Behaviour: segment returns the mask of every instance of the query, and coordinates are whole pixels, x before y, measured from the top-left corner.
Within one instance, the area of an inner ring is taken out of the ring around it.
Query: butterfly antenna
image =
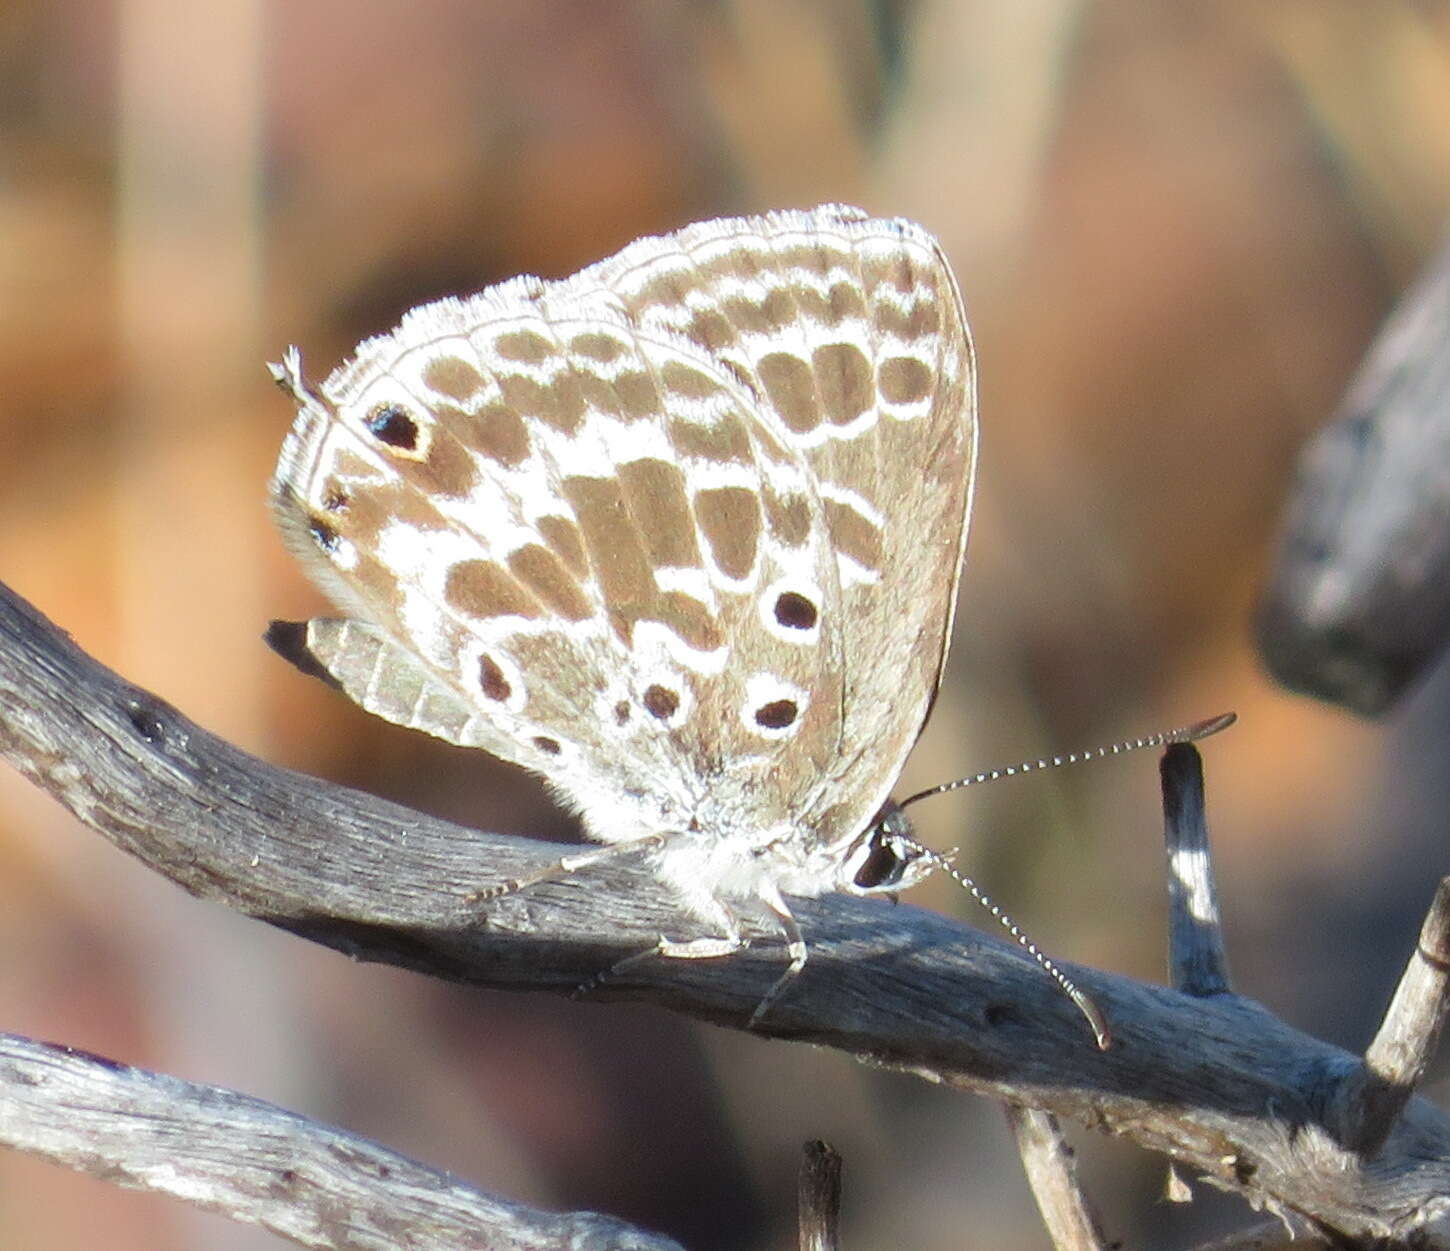
[[[1230,712],[1176,729],[1079,752],[1020,762],[1014,765],[987,770],[968,777],[931,787],[912,795],[899,803],[902,808],[927,798],[975,785],[1031,772],[1124,754],[1142,749],[1200,740],[1229,727],[1236,721],[1236,714]]]
[[[899,807],[904,808],[923,799],[978,784],[1054,767],[1110,757],[1142,749],[1200,740],[1229,727],[1236,719],[1236,713],[1227,713],[1179,728],[1084,751],[1027,761],[1010,766],[992,769],[962,779],[928,788],[901,801]],[[970,877],[957,870],[949,859],[918,843],[916,847],[922,857],[946,874],[975,899],[1016,941],[1057,984],[1084,1016],[1093,1032],[1099,1048],[1107,1051],[1113,1040],[1106,1019],[1094,1003],[1021,929]]]
[[[1106,1051],[1112,1044],[1112,1035],[1105,1018],[1094,1002],[1028,937],[1008,914],[980,889],[974,880],[957,869],[948,858],[916,842],[915,847],[924,858],[950,877],[990,914],[1057,984],[1083,1015],[1093,1032],[1099,1049]]]

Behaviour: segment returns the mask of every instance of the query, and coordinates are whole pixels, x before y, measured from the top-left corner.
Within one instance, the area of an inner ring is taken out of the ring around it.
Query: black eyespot
[[[643,701],[645,708],[658,719],[667,720],[677,711],[680,701],[679,693],[657,684],[651,686],[644,692]]]
[[[809,599],[795,592],[785,592],[777,597],[774,608],[775,618],[780,625],[793,629],[808,630],[815,626],[818,619],[818,612],[814,603]]]
[[[765,704],[755,710],[754,717],[757,724],[767,729],[784,729],[794,722],[798,714],[798,707],[794,700],[782,699]]]
[[[904,864],[891,842],[873,834],[870,850],[853,880],[855,885],[864,889],[873,889],[899,880]]]
[[[314,517],[309,519],[309,530],[319,547],[328,554],[333,554],[338,550],[340,539],[339,532],[331,525],[320,518]]]
[[[511,687],[498,663],[486,654],[480,658],[480,683],[482,691],[487,698],[498,701],[507,700],[511,693]]]
[[[336,512],[345,509],[350,501],[350,498],[346,491],[334,483],[329,485],[322,498],[322,505],[325,511]]]
[[[562,751],[561,746],[555,739],[544,736],[536,736],[532,741],[535,746],[544,753],[551,755],[558,755]]]
[[[388,403],[375,408],[367,419],[368,428],[382,442],[403,451],[412,451],[416,448],[418,428],[413,418],[399,405]]]

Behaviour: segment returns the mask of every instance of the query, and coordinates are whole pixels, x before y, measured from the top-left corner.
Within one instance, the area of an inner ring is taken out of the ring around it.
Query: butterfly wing
[[[817,484],[834,557],[841,645],[845,657],[840,746],[815,810],[802,815],[828,853],[868,823],[887,796],[928,715],[946,658],[970,510],[977,436],[974,356],[956,281],[936,241],[909,221],[873,219],[844,206],[824,206],[808,213],[783,213],[741,221],[704,222],[646,246],[635,245],[587,272],[622,299],[629,314],[644,330],[668,333],[696,344],[745,380],[803,455]]]
[[[561,283],[525,279],[416,310],[310,392],[293,354],[279,374],[302,404],[273,481],[274,512],[290,544],[350,618],[309,623],[302,647],[357,701],[378,714],[537,769],[583,813],[594,836],[618,841],[657,831],[700,834],[702,843],[825,849],[862,829],[884,798],[924,721],[944,657],[964,533],[975,437],[971,351],[953,280],[935,243],[916,227],[831,209],[716,222],[639,243]],[[814,871],[786,888],[816,893],[833,885]]]

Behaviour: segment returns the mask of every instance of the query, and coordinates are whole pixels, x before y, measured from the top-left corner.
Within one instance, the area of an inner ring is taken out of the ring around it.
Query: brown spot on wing
[[[876,261],[863,267],[865,280],[869,282],[875,281],[903,295],[911,294],[915,290],[918,281],[917,270],[910,257],[900,252],[895,252],[885,259]]]
[[[723,634],[718,623],[704,604],[682,592],[671,591],[662,593],[641,612],[638,618],[658,621],[669,628],[690,647],[703,651],[711,651],[723,644]]]
[[[768,291],[760,307],[770,331],[779,332],[794,324],[799,314],[798,306],[791,291],[781,287],[775,287]]]
[[[463,413],[459,424],[451,426],[460,438],[468,442],[479,451],[507,468],[514,468],[528,458],[531,448],[526,424],[517,412],[505,405],[494,403],[486,406],[473,417]]]
[[[554,552],[542,545],[530,544],[515,550],[508,558],[509,568],[519,581],[557,615],[571,621],[583,620],[592,615],[592,605],[577,581]]]
[[[783,699],[766,703],[755,710],[753,716],[757,724],[767,729],[784,729],[794,722],[798,714],[798,707],[794,700]]]
[[[569,351],[598,363],[607,364],[619,358],[627,350],[626,345],[613,336],[597,333],[586,332],[575,336],[569,341]]]
[[[713,352],[736,344],[739,338],[729,319],[713,308],[702,308],[695,312],[684,331],[685,335],[692,341]]]
[[[891,303],[883,301],[876,306],[875,321],[883,331],[910,342],[935,336],[940,330],[940,316],[935,302],[928,300],[916,300],[904,310]]]
[[[500,701],[507,700],[512,692],[512,688],[498,663],[485,653],[480,658],[480,687],[484,695],[491,700]]]
[[[835,549],[869,570],[881,570],[881,536],[877,527],[868,519],[848,505],[829,499],[824,502],[828,529]]]
[[[828,420],[837,425],[844,425],[853,421],[871,408],[875,399],[875,382],[871,365],[862,351],[853,344],[839,343],[820,347],[813,352],[812,363],[821,405]]]
[[[337,516],[337,529],[362,550],[374,549],[383,530],[391,524],[401,524],[419,532],[435,531],[446,527],[447,523],[427,495],[417,489],[410,477],[388,483],[360,484],[354,489],[345,513]]]
[[[570,372],[564,372],[548,383],[541,383],[531,377],[515,374],[500,374],[499,381],[505,403],[527,419],[536,419],[566,434],[575,434],[582,423],[586,407],[578,379]]]
[[[732,324],[747,334],[763,336],[778,332],[780,328],[763,309],[758,301],[737,296],[723,298],[719,304],[724,314]]]
[[[754,566],[761,527],[761,513],[756,494],[740,486],[704,489],[695,494],[695,515],[708,543],[717,566],[731,578],[740,579],[746,577]]]
[[[500,357],[506,360],[538,365],[559,354],[557,346],[547,338],[533,331],[523,330],[507,332],[498,336],[494,341],[493,347]]]
[[[759,360],[757,369],[773,407],[791,430],[798,434],[808,433],[818,426],[822,416],[811,368],[805,361],[793,354],[779,352],[767,354]]]
[[[664,363],[660,370],[660,376],[665,388],[675,395],[690,399],[707,399],[720,394],[723,389],[719,381],[703,371],[678,361],[670,360]]]
[[[701,566],[701,555],[696,541],[694,520],[685,490],[685,475],[676,465],[656,459],[641,459],[620,465],[618,472],[631,514],[641,520],[641,527],[649,555],[656,566],[697,567]]]
[[[656,718],[666,720],[677,711],[680,703],[680,696],[677,692],[656,683],[645,690],[643,697],[644,707]]]
[[[430,443],[427,456],[414,473],[426,490],[453,498],[465,497],[478,482],[478,468],[472,456],[452,435],[451,425],[448,430],[436,432]]]
[[[625,370],[613,379],[613,389],[618,398],[625,418],[635,420],[654,417],[665,410],[656,385],[648,373],[636,370]]]
[[[916,358],[897,356],[882,362],[879,373],[879,383],[882,395],[892,404],[907,404],[921,401],[930,395],[933,382],[933,371],[922,361]]]
[[[542,615],[540,603],[503,566],[489,560],[465,560],[451,566],[445,578],[444,597],[449,606],[462,614],[477,618],[511,615],[536,618]]]
[[[866,301],[858,286],[850,282],[842,281],[833,284],[829,290],[828,297],[830,311],[827,322],[834,326],[848,319],[858,319],[866,314]]]
[[[773,615],[779,624],[791,629],[810,630],[818,621],[818,611],[815,604],[811,599],[796,592],[787,592],[780,593],[775,602]]]
[[[335,473],[342,478],[355,482],[362,480],[378,480],[383,476],[380,470],[372,461],[364,459],[350,448],[343,448],[338,450],[333,466]]]
[[[676,418],[670,420],[667,432],[671,443],[680,456],[698,458],[714,462],[748,464],[752,458],[750,439],[743,421],[733,413],[726,413],[714,422],[707,424]]]
[[[382,615],[396,619],[403,602],[403,593],[395,571],[360,549],[355,549],[352,567],[346,574],[347,579],[355,585],[361,587],[368,602],[380,609]]]
[[[435,358],[425,366],[422,376],[424,384],[437,393],[458,401],[465,401],[484,386],[483,376],[475,366],[456,356],[449,355]]]
[[[575,513],[590,563],[608,609],[612,627],[627,642],[631,625],[656,592],[651,566],[618,480],[576,476],[563,479],[561,491]]]

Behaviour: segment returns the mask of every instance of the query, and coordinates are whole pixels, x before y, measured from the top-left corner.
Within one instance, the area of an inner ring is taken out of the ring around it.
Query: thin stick
[[[802,1161],[798,1177],[799,1251],[839,1251],[839,1219],[841,1199],[842,1158],[830,1145],[819,1139],[804,1143]]]
[[[1164,836],[1168,862],[1169,928],[1169,966],[1173,986],[1199,998],[1231,991],[1214,873],[1209,849],[1201,755],[1189,742],[1170,744],[1160,763],[1164,818]]]
[[[1362,1066],[1348,1078],[1340,1104],[1348,1145],[1369,1159],[1379,1152],[1421,1079],[1436,1048],[1450,1001],[1450,878],[1442,879],[1424,922],[1419,939],[1375,1037],[1366,1051]]]
[[[1056,1251],[1104,1251],[1108,1245],[1078,1181],[1074,1153],[1061,1131],[1057,1118],[1045,1111],[1008,1103],[1006,1111],[1033,1195]]]

